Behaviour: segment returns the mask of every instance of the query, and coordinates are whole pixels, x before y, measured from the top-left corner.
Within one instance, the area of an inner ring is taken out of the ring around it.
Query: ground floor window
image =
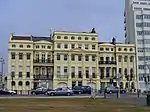
[[[82,86],[82,81],[78,81],[78,86]]]
[[[76,87],[76,81],[72,81],[72,89],[75,85]]]

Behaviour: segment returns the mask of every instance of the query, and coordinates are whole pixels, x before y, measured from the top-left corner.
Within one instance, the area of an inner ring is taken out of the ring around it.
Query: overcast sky
[[[6,62],[5,67],[5,72],[7,72],[7,65],[8,41],[10,33],[12,32],[16,35],[22,35],[45,36],[49,36],[50,29],[55,30],[75,31],[79,31],[83,32],[90,31],[94,26],[99,34],[99,41],[111,41],[112,36],[117,36],[117,41],[124,41],[124,26],[123,22],[124,16],[123,18],[124,6],[124,0],[0,0],[0,40],[1,38],[0,45],[0,56],[4,58]]]

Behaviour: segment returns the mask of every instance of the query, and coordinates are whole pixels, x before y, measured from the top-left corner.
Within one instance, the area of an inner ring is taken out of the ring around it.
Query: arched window
[[[12,81],[11,84],[13,86],[15,86],[15,81]]]
[[[28,81],[26,81],[26,86],[29,86],[30,84],[30,82]]]
[[[22,81],[19,81],[18,85],[21,86],[22,86]]]

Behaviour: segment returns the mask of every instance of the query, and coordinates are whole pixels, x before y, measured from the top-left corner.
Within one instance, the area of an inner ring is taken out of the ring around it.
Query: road
[[[0,99],[5,99],[5,98],[9,99],[16,98],[58,98],[56,99],[61,98],[90,98],[90,95],[79,95],[81,96],[78,95],[74,96],[76,95],[70,96],[52,96],[38,95],[33,95],[35,96],[31,95],[15,95],[13,96],[0,96]],[[96,96],[96,98],[103,98],[103,96]]]
[[[110,94],[112,95],[107,95],[107,99],[112,101],[125,103],[130,104],[138,105],[141,106],[145,106],[146,104],[146,95],[140,95],[140,99],[139,97],[138,99],[136,94],[122,94],[120,98],[118,98],[117,99],[116,94]],[[52,99],[67,98],[90,98],[90,95],[81,95],[65,96],[52,96],[38,95],[32,96],[34,95],[16,95],[12,96],[0,96],[0,99],[12,99],[27,98],[40,98],[44,99],[44,98],[48,99],[46,98]],[[96,98],[104,98],[103,94],[96,96]]]

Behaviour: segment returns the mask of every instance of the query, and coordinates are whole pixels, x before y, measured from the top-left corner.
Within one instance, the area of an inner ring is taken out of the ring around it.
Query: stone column
[[[82,53],[82,70],[83,82],[82,81],[83,85],[87,85],[86,77],[85,68],[85,55],[86,54]]]
[[[27,62],[26,57],[26,53],[23,53],[22,66],[23,64],[23,78],[26,79],[26,60]]]
[[[55,61],[54,62],[54,66],[53,77],[54,81],[56,79],[57,81],[57,66],[55,65]],[[54,56],[54,60],[58,60],[57,59],[57,54],[54,54],[53,58]],[[60,72],[61,72],[61,71],[60,70]]]
[[[128,56],[127,67],[129,78],[131,74],[130,73],[130,63],[131,65],[130,60],[130,55]]]
[[[68,87],[71,88],[72,86],[72,82],[71,69],[71,53],[68,53]]]
[[[120,81],[124,80],[124,62],[125,64],[124,60],[125,56],[122,55],[122,60],[121,67],[122,71],[121,69],[122,80]],[[127,62],[126,61],[126,63],[127,63]]]
[[[96,75],[97,75],[96,88],[98,90],[100,90],[100,78],[99,65],[99,55],[97,53],[96,58]]]
[[[15,59],[16,57],[15,62],[14,68],[15,76],[13,79],[13,80],[18,79],[18,73],[19,61],[19,53],[16,53],[16,56]],[[22,71],[24,74],[23,70]],[[22,65],[22,67],[23,67],[23,66]],[[11,79],[12,79],[12,78],[11,77]],[[16,86],[16,85],[15,84],[15,86]]]

